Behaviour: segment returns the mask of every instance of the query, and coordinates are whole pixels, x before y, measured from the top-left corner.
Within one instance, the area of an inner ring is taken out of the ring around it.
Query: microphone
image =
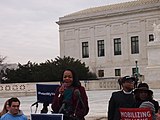
[[[76,96],[77,96],[81,103],[83,103],[81,96],[81,94],[79,90],[77,88],[74,92]]]
[[[58,89],[60,90],[59,93],[58,98],[62,96],[64,91],[65,91],[66,87],[66,83],[62,83],[60,88]]]
[[[77,97],[78,97],[78,101],[76,107],[74,114],[75,114],[77,110],[76,111],[79,101],[80,101],[84,109],[83,113],[84,112],[85,114],[86,109],[85,105],[82,99],[80,91],[79,91],[77,88],[74,92]]]
[[[63,110],[65,110],[65,106],[69,103],[68,102],[67,100],[63,100],[63,103],[60,109],[59,108],[59,113],[62,113]]]
[[[61,107],[62,108],[60,108],[58,113],[60,113],[64,110],[65,106],[66,103],[63,103]]]
[[[62,94],[60,93],[59,92],[58,98],[60,98]]]
[[[84,102],[83,102],[80,91],[77,89],[74,91],[75,94],[78,98],[82,104],[85,109],[85,107]]]

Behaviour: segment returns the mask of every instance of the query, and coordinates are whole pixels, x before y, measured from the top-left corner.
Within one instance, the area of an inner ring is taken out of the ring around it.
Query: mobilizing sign
[[[152,114],[150,109],[148,108],[120,108],[121,119],[124,120],[152,120]]]

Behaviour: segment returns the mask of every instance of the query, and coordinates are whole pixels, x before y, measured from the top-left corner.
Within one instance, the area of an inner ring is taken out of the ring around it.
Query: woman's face
[[[140,94],[140,99],[143,100],[147,99],[148,97],[148,92],[146,91],[140,91],[139,96]]]
[[[71,71],[67,70],[65,72],[64,70],[63,76],[63,80],[65,87],[68,87],[72,85],[73,81],[73,75]]]

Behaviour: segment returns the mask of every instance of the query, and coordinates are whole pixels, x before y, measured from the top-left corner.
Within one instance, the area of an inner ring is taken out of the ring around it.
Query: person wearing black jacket
[[[143,102],[148,101],[150,102],[154,105],[155,111],[156,114],[158,111],[159,105],[158,101],[154,100],[153,97],[153,91],[149,89],[149,87],[147,83],[140,83],[137,88],[137,89],[134,90],[134,93],[136,101],[136,107],[139,107]]]
[[[108,120],[120,120],[121,118],[119,108],[131,108],[135,107],[135,101],[133,93],[134,85],[135,77],[126,76],[121,79],[122,85],[122,90],[114,92],[113,92],[109,101],[108,112]]]

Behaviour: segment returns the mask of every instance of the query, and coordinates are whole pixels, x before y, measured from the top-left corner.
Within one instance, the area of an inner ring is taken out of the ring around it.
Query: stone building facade
[[[132,75],[136,73],[143,75],[145,79],[149,79],[145,77],[148,73],[148,57],[153,55],[148,55],[149,53],[150,43],[154,42],[153,24],[160,24],[160,0],[138,0],[116,4],[103,6],[86,9],[59,18],[59,21],[56,23],[59,25],[60,45],[60,56],[70,56],[80,60],[90,67],[90,70],[96,73],[98,77],[111,77],[128,75]],[[160,58],[159,55],[157,59]]]

